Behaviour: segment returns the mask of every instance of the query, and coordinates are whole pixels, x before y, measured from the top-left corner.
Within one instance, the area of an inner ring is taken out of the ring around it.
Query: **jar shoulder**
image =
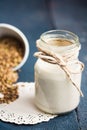
[[[52,64],[45,61],[41,59],[38,59],[36,62],[34,68],[35,66],[35,70],[36,68],[43,69],[48,69],[51,70],[49,69],[54,70],[56,69],[57,71],[60,67],[56,64]]]

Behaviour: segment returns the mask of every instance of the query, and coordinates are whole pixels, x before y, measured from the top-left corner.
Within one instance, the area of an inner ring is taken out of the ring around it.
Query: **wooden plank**
[[[87,16],[86,18],[87,10],[87,2],[85,1],[80,1],[76,0],[70,1],[69,0],[65,1],[66,0],[62,1],[52,0],[51,5],[51,9],[50,7],[53,22],[56,27],[56,28],[61,29],[63,29],[71,31],[75,33],[79,36],[82,48],[80,52],[80,54],[79,59],[84,62],[85,66],[85,69],[83,73],[82,82],[81,87],[82,85],[82,90],[84,94],[84,98],[81,98],[80,106],[79,104],[77,111],[76,109],[78,124],[79,122],[79,126],[81,130],[87,130]]]
[[[85,40],[81,40],[82,42],[81,41],[82,45],[82,48],[80,56],[80,60],[81,58],[82,60],[85,64],[85,68],[83,73],[82,82],[82,90],[84,94],[84,96],[85,97],[81,98],[81,100],[80,104],[77,110],[78,114],[77,112],[78,116],[78,120],[80,124],[81,130],[87,130],[87,42],[86,44],[87,38],[87,33],[86,31],[86,35],[85,35],[81,38]]]

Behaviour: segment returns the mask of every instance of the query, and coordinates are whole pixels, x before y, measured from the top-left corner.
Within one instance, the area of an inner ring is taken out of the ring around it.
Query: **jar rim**
[[[40,45],[42,48],[45,47],[45,49],[52,51],[58,52],[57,53],[61,51],[61,52],[66,53],[66,48],[67,50],[67,51],[71,51],[72,50],[76,47],[77,48],[78,47],[80,51],[81,46],[79,41],[79,37],[75,34],[69,31],[65,30],[52,30],[42,33],[41,37],[40,35],[40,40],[43,42],[40,42]],[[63,39],[71,41],[73,44],[68,45],[64,46],[60,45],[61,46],[54,46],[49,44],[48,39],[50,40],[51,38],[55,39],[56,38],[62,39],[63,37]]]
[[[44,39],[45,36],[49,34],[49,35],[55,33],[61,33],[59,34],[64,33],[71,35],[72,36],[73,36],[75,42],[79,42],[79,37],[74,33],[70,31],[65,30],[61,30],[55,29],[57,30],[53,30],[47,31],[41,34],[40,38],[43,42],[47,43]]]

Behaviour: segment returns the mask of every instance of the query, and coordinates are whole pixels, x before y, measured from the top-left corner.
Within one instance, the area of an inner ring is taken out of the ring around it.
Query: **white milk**
[[[80,96],[79,92],[76,88],[72,83],[62,68],[57,64],[48,63],[48,62],[43,60],[39,58],[36,63],[35,66],[35,103],[38,108],[46,112],[54,114],[59,114],[69,112],[76,108],[78,105],[80,100]],[[50,46],[50,50],[57,54],[59,54],[62,56],[69,53],[67,53],[67,52],[71,53],[73,49],[77,47],[78,46],[80,46],[79,43],[75,43],[75,39],[74,38],[70,39],[70,42],[73,44],[66,44],[66,45],[61,43],[57,45],[57,42],[56,44],[51,44],[51,39],[53,43],[55,37],[50,38],[50,40],[47,36],[45,40],[46,41],[48,46]],[[68,61],[67,65],[69,69],[75,72],[77,72],[79,69],[80,71],[80,65],[72,62],[74,61],[72,60],[77,60],[78,62],[78,57],[79,51],[76,52],[78,53],[75,53],[73,58],[70,58],[70,60],[71,62]],[[80,88],[81,78],[81,72],[77,73],[71,74],[71,76],[75,84]],[[36,42],[39,43],[40,46],[45,48],[44,41],[43,43],[41,39]],[[70,35],[72,36],[72,33],[66,32],[68,36]],[[46,50],[47,48],[49,51],[49,47],[46,46]],[[62,33],[62,31],[58,32],[56,33]],[[74,35],[73,37],[78,38],[73,34]],[[63,37],[66,38],[68,41],[68,38],[67,37]],[[63,34],[63,36],[67,36],[65,35]],[[48,35],[46,34],[45,34],[46,36]],[[56,40],[58,40],[57,37]],[[55,36],[54,34],[53,36]]]

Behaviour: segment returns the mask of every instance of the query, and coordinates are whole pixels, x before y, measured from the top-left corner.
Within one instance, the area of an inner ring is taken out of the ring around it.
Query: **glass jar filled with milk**
[[[79,53],[80,48],[81,50],[81,45],[80,45],[78,36],[71,32],[63,30],[54,30],[43,33],[40,37],[40,39],[36,41],[36,45],[39,51],[34,54],[38,59],[34,66],[35,72],[35,103],[38,108],[46,112],[54,114],[59,114],[69,112],[76,108],[78,106],[80,99],[80,95],[82,95],[83,96],[80,85],[81,85],[81,77],[82,71],[84,67],[83,63],[79,61],[78,57]]]

